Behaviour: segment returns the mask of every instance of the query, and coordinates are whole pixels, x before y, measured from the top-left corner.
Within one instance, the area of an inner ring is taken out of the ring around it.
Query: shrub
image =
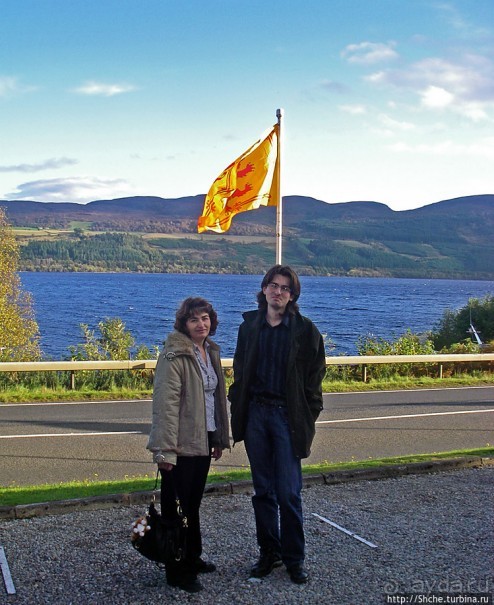
[[[494,295],[487,295],[481,299],[473,298],[469,299],[468,304],[457,311],[453,311],[449,309],[444,311],[442,318],[432,332],[432,339],[436,350],[442,350],[456,343],[472,343],[471,328],[472,323],[484,344],[494,340]]]

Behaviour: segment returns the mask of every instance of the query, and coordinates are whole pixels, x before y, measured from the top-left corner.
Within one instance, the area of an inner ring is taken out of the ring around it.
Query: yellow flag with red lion
[[[198,221],[198,233],[208,230],[223,234],[230,228],[232,219],[238,213],[259,208],[260,206],[277,205],[279,193],[278,174],[279,168],[278,147],[279,125],[275,124],[265,137],[260,139],[230,165],[219,175],[210,188],[205,200],[203,212]]]

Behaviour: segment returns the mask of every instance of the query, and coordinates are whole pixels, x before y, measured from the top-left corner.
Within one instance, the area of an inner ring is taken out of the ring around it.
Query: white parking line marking
[[[366,417],[335,420],[316,421],[316,424],[328,424],[341,423],[356,422],[380,420],[384,420],[408,418],[414,418],[434,416],[459,415],[464,414],[493,413],[494,409],[487,409],[485,410],[469,410],[445,412],[411,414],[407,414],[388,416]]]
[[[32,434],[10,435],[0,435],[0,439],[32,438],[38,438],[43,437],[48,438],[55,437],[92,436],[119,435],[144,434],[142,431],[116,431],[112,432],[97,432],[67,433],[60,433]]]
[[[346,529],[343,527],[316,513],[312,513],[312,515],[325,522],[348,535],[356,539],[373,548],[377,548],[377,545],[363,538],[351,531]]]
[[[2,573],[7,594],[16,594],[16,590],[13,582],[8,564],[5,553],[4,548],[0,545],[0,566]]]
[[[151,399],[138,399],[134,400],[111,400],[89,401],[58,402],[43,402],[21,403],[5,403],[0,405],[0,409],[2,408],[9,409],[13,407],[39,407],[62,406],[78,406],[83,405],[106,404],[114,404],[137,403],[148,403],[152,401]]]

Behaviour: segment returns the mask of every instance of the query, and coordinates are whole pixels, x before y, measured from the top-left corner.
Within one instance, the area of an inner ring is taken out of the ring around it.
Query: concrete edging
[[[374,469],[358,469],[344,470],[304,476],[303,481],[304,489],[314,485],[333,485],[347,482],[377,480],[399,477],[404,475],[433,473],[470,468],[478,468],[488,466],[494,466],[494,458],[484,458],[475,456],[450,459],[391,465],[384,465]],[[122,506],[148,504],[153,494],[153,490],[92,497],[14,506],[0,506],[0,519],[27,519],[41,516],[56,515],[88,510],[96,510]],[[253,488],[251,481],[240,481],[235,483],[211,484],[206,486],[205,495],[212,496],[239,494],[251,495]],[[159,491],[154,493],[158,502],[160,496]]]

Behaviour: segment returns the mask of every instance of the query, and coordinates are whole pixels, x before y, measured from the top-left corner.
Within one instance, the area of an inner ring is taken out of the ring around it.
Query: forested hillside
[[[263,208],[235,216],[231,231],[224,235],[206,233],[199,236],[196,231],[197,218],[202,211],[203,195],[171,200],[159,198],[128,198],[80,204],[50,204],[31,202],[0,202],[6,209],[8,220],[18,228],[21,245],[21,268],[25,270],[62,271],[218,272],[235,273],[259,273],[275,262],[274,239],[275,208]],[[283,260],[305,274],[480,279],[494,279],[494,194],[447,200],[413,210],[396,212],[383,204],[372,202],[353,202],[330,204],[310,198],[291,196],[284,198]]]

